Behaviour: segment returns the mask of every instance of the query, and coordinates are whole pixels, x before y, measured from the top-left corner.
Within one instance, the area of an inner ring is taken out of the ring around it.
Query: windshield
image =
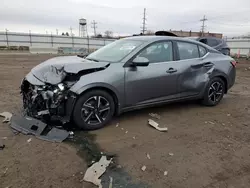
[[[143,41],[129,40],[128,40],[121,39],[114,42],[103,47],[87,56],[86,59],[94,61],[99,61],[116,62],[120,61],[137,48],[143,43]]]

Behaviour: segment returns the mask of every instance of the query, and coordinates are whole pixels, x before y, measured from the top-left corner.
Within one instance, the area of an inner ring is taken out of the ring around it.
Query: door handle
[[[214,64],[210,62],[207,62],[202,64],[204,65],[202,66],[207,67],[212,67]]]
[[[177,69],[171,68],[170,68],[165,72],[170,73],[178,72],[177,71]]]

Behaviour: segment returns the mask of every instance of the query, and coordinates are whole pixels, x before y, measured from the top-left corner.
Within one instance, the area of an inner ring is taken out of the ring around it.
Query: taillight
[[[231,61],[231,63],[235,68],[237,63],[236,61]]]

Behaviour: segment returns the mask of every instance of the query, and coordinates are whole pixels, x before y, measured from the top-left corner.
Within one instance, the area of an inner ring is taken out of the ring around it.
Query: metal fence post
[[[32,40],[31,35],[31,31],[29,30],[30,43],[31,47],[32,45]]]
[[[51,32],[51,42],[53,48],[53,37]]]
[[[72,34],[72,47],[74,47],[74,39]]]
[[[8,30],[6,28],[6,39],[7,47],[9,47],[8,34]]]

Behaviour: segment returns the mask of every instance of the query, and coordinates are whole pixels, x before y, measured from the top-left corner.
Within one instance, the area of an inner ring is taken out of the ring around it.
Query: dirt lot
[[[109,152],[117,154],[117,161],[122,167],[122,175],[116,174],[109,170],[108,174],[114,177],[114,188],[118,187],[191,188],[250,188],[250,120],[249,115],[250,107],[250,62],[240,61],[238,68],[236,84],[224,98],[220,105],[211,108],[202,106],[193,102],[175,104],[126,113],[117,118],[105,128],[91,133],[96,138],[95,142],[102,152]],[[19,135],[15,136],[10,130],[7,124],[0,123],[0,137],[6,145],[5,149],[0,152],[0,188],[7,188],[49,188],[56,187],[89,188],[94,186],[80,182],[87,167],[85,158],[78,154],[81,143],[74,145],[66,143],[58,144],[39,140],[29,136]],[[43,55],[0,55],[0,78],[1,82],[0,89],[0,111],[19,112],[21,102],[18,88],[23,77],[36,64],[51,57]],[[158,123],[168,127],[169,131],[165,133],[161,133],[147,125],[148,113],[158,113],[161,117]],[[140,170],[144,164],[147,168],[145,172]],[[164,171],[168,171],[168,175],[164,177]],[[27,143],[28,138],[32,138],[31,142]],[[147,158],[146,153],[150,155],[151,159]],[[119,123],[119,127],[115,127],[116,123]],[[175,154],[171,157],[169,153]]]

